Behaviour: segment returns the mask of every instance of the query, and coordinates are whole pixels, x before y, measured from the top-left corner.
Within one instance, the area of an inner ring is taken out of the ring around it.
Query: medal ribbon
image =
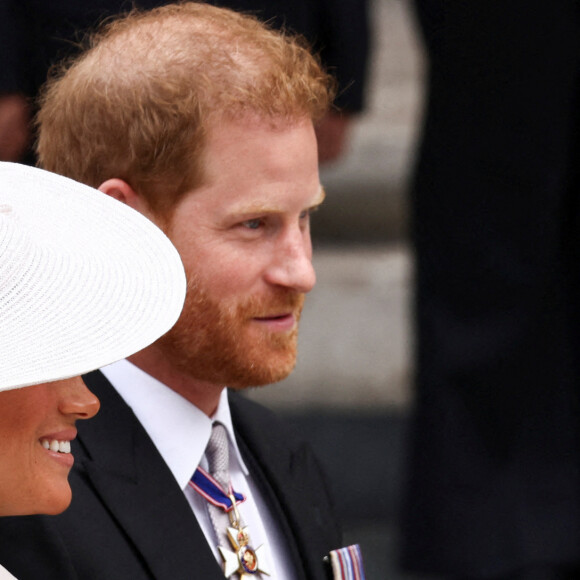
[[[189,483],[190,486],[212,504],[224,510],[226,513],[232,510],[233,506],[230,495],[234,497],[237,505],[245,501],[246,497],[242,494],[233,491],[230,484],[229,495],[223,488],[213,477],[200,467],[198,467],[195,472]]]
[[[328,557],[324,559],[331,565],[332,578],[336,580],[365,580],[365,574],[363,565],[362,554],[359,545],[355,544],[347,547],[331,551]]]

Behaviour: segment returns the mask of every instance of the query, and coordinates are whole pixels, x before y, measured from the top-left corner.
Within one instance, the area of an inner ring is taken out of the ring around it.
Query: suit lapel
[[[254,454],[250,449],[246,441],[242,436],[238,436],[237,438],[240,451],[253,478],[260,490],[263,498],[270,510],[273,518],[278,524],[285,540],[284,545],[290,555],[294,568],[298,572],[297,580],[306,578],[303,574],[303,564],[295,538],[289,525],[287,516],[280,502],[280,498],[276,491],[279,487],[276,481],[272,481],[264,472],[261,467]]]
[[[302,576],[311,580],[326,580],[327,576],[321,560],[331,550],[341,546],[341,540],[334,514],[328,507],[328,489],[324,486],[318,464],[312,454],[309,446],[301,445],[291,447],[292,438],[285,438],[278,425],[271,429],[266,425],[270,412],[262,408],[258,409],[238,395],[230,394],[230,405],[239,445],[249,468],[256,478],[284,534],[296,568]]]
[[[154,445],[129,408],[101,373],[96,372],[84,377],[88,387],[101,399],[101,411],[96,418],[83,424],[79,432],[79,440],[87,455],[79,469],[84,469],[101,498],[141,555],[157,580],[196,577],[223,579],[223,575],[214,557],[182,491]]]

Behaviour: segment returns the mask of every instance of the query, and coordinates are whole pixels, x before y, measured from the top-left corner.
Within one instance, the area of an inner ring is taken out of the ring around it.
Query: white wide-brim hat
[[[73,377],[124,358],[146,347],[170,329],[179,317],[185,298],[185,274],[179,255],[169,240],[152,222],[122,203],[94,189],[64,177],[39,169],[12,163],[0,163],[0,391]]]

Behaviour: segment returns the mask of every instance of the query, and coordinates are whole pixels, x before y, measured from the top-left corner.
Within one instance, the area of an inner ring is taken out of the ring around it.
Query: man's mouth
[[[51,439],[53,440],[46,439],[42,439],[41,442],[42,446],[46,449],[55,452],[69,454],[71,451],[71,445],[69,440],[61,440]]]
[[[289,332],[295,329],[297,324],[297,317],[291,311],[290,313],[276,314],[269,316],[265,316],[255,317],[253,320],[258,323],[269,329],[270,332]]]
[[[264,321],[285,319],[292,316],[292,313],[287,313],[283,314],[277,314],[269,316],[265,316],[255,317],[256,320]]]

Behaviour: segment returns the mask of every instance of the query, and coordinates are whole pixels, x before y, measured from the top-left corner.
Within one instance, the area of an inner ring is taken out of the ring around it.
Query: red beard
[[[273,291],[266,297],[253,297],[238,303],[225,303],[212,300],[204,289],[196,282],[190,280],[185,305],[178,323],[157,342],[164,354],[178,369],[196,379],[240,389],[246,387],[264,385],[282,380],[288,376],[295,366],[297,349],[298,324],[304,301],[304,294],[280,289]],[[294,328],[287,332],[273,332],[251,319],[265,316],[293,312],[296,322]]]

